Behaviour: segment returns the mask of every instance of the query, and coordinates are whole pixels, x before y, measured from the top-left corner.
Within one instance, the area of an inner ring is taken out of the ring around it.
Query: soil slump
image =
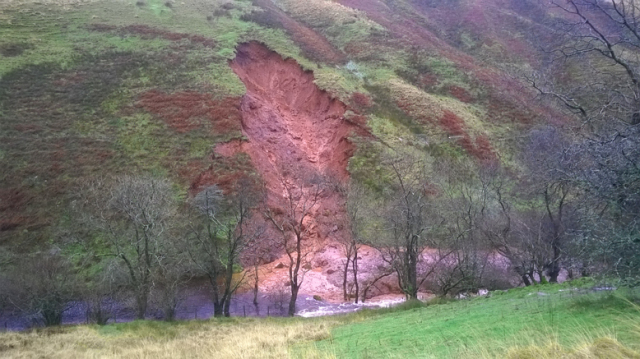
[[[256,41],[238,46],[236,58],[229,64],[248,89],[241,103],[243,133],[249,141],[241,143],[229,143],[216,148],[217,154],[229,156],[238,151],[246,152],[265,181],[269,194],[269,206],[276,207],[283,201],[284,184],[305,187],[309,185],[308,179],[319,175],[342,183],[348,179],[347,164],[354,151],[354,146],[347,138],[357,128],[343,119],[347,106],[316,86],[312,72],[303,70],[297,62],[291,59],[285,59]],[[310,232],[308,244],[319,250],[327,240],[336,240],[347,235],[340,224],[344,216],[344,198],[334,191],[325,191],[314,210],[308,225]]]

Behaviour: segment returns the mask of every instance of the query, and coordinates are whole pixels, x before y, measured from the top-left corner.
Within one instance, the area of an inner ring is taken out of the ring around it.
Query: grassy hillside
[[[427,142],[432,156],[468,156],[472,159],[494,157],[511,165],[517,146],[517,134],[534,124],[545,120],[548,110],[540,107],[514,82],[493,67],[494,57],[482,63],[469,56],[484,53],[483,46],[467,49],[451,36],[467,36],[432,22],[413,1],[377,1],[371,2],[314,0],[309,2],[256,0],[216,1],[105,0],[85,1],[3,2],[0,6],[0,167],[0,255],[30,250],[48,242],[61,243],[69,226],[68,202],[78,184],[88,178],[120,173],[150,173],[169,177],[182,195],[208,184],[227,185],[241,173],[255,171],[247,157],[220,158],[212,153],[215,144],[242,138],[239,105],[245,88],[228,66],[238,44],[256,39],[285,57],[294,58],[304,69],[313,70],[316,84],[349,105],[351,118],[364,119],[377,139],[393,146],[412,146],[422,150]],[[357,152],[353,160],[356,166],[382,150]],[[468,12],[473,2],[464,1],[455,6]],[[520,19],[522,15],[510,10],[501,16]],[[489,37],[493,34],[477,27],[478,36]],[[482,11],[491,14],[491,6]]]
[[[633,293],[591,291],[589,283],[573,283],[562,285],[548,285],[514,289],[507,292],[492,292],[490,296],[425,306],[412,303],[393,309],[361,312],[349,315],[310,319],[296,318],[245,319],[240,318],[171,323],[161,322],[135,322],[103,326],[74,326],[42,329],[21,333],[0,333],[0,356],[8,358],[32,358],[45,356],[51,358],[111,357],[200,358],[213,356],[223,358],[281,358],[285,357],[324,358],[405,358],[410,357],[433,358],[639,358],[640,310],[628,299],[637,300]]]

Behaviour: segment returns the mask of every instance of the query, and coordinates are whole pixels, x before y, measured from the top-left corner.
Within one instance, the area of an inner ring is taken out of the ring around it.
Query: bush
[[[48,253],[38,253],[23,260],[9,271],[7,293],[9,300],[17,309],[25,314],[38,317],[43,325],[47,326],[58,325],[62,324],[62,315],[70,306],[77,294],[77,276],[69,262],[59,253],[53,251]]]

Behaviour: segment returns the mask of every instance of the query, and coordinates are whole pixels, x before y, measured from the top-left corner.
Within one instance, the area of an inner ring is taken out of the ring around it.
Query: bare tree
[[[546,47],[551,61],[543,65],[546,71],[540,70],[529,77],[529,82],[542,95],[556,100],[581,118],[585,125],[580,131],[583,138],[573,145],[574,149],[581,154],[583,166],[577,178],[582,181],[588,193],[581,199],[591,207],[580,209],[585,217],[584,221],[592,223],[592,227],[575,234],[583,244],[592,246],[590,252],[596,254],[592,260],[605,258],[612,271],[620,275],[640,272],[628,269],[627,265],[637,261],[627,254],[636,252],[633,239],[640,233],[637,196],[640,180],[640,156],[638,152],[640,119],[640,4],[635,0],[550,0],[550,6],[560,16],[555,16],[550,24],[556,31],[557,41]],[[556,186],[550,191],[560,193],[566,189]],[[555,222],[560,218],[556,207]],[[621,263],[626,269],[616,268]]]
[[[47,253],[38,253],[21,259],[10,272],[8,284],[8,288],[4,288],[8,294],[9,302],[20,311],[29,315],[36,315],[45,326],[60,325],[62,321],[62,315],[72,306],[72,301],[78,297],[78,285],[77,274],[73,269],[71,263],[59,253],[59,250],[53,250]]]
[[[551,24],[556,30],[558,41],[546,48],[551,60],[545,66],[549,71],[539,71],[529,78],[530,83],[542,95],[556,100],[581,118],[586,126],[581,131],[582,139],[572,146],[582,154],[583,164],[579,178],[588,192],[581,198],[590,208],[579,208],[584,218],[583,222],[592,224],[572,233],[581,246],[588,246],[593,255],[590,260],[599,261],[620,278],[640,278],[640,267],[633,264],[638,262],[636,256],[638,247],[635,240],[640,232],[638,198],[640,178],[640,156],[638,152],[640,119],[640,4],[635,0],[552,0],[549,5],[561,16],[555,16]],[[580,69],[581,71],[567,71],[560,81],[558,74],[565,69]],[[563,192],[556,184],[555,192]],[[555,222],[559,217],[559,213],[554,213]]]
[[[239,181],[231,194],[224,196],[222,191],[215,185],[206,188],[195,196],[191,203],[194,213],[190,216],[189,227],[185,245],[191,261],[199,272],[207,276],[212,288],[212,298],[214,306],[214,316],[229,316],[230,301],[232,296],[241,284],[246,273],[239,279],[234,279],[234,271],[239,262],[241,252],[261,234],[261,230],[251,227],[249,221],[255,207],[261,199],[261,192],[255,189],[249,181]]]
[[[305,177],[305,172],[300,172],[303,176],[294,183],[283,180],[281,184],[284,192],[283,206],[279,208],[270,208],[265,211],[265,216],[273,225],[279,234],[278,242],[280,247],[286,254],[289,260],[288,271],[291,293],[288,309],[288,316],[294,316],[296,309],[296,303],[299,290],[304,281],[304,277],[310,268],[309,257],[311,253],[311,247],[306,241],[311,232],[309,222],[312,214],[325,190],[326,182],[324,178],[318,175],[309,175]]]
[[[417,299],[419,289],[431,274],[435,271],[436,265],[450,255],[451,251],[445,248],[439,240],[443,239],[437,233],[442,223],[442,219],[434,209],[431,197],[432,191],[426,179],[426,163],[418,157],[410,154],[399,154],[386,159],[385,163],[391,171],[393,185],[388,194],[381,200],[380,208],[384,211],[379,214],[383,224],[381,233],[386,233],[387,237],[376,239],[374,244],[381,254],[383,259],[397,273],[399,286],[408,299]],[[436,249],[426,258],[424,253],[427,248]]]
[[[179,304],[187,298],[184,290],[194,274],[190,269],[188,256],[180,252],[181,247],[167,244],[170,248],[163,249],[165,255],[158,263],[153,274],[153,282],[152,301],[155,307],[161,309],[163,313],[163,319],[166,321],[173,321],[176,315],[176,311]]]
[[[333,187],[342,194],[343,198],[346,198],[346,209],[347,215],[344,219],[344,227],[348,229],[348,237],[342,238],[341,243],[345,257],[345,261],[343,269],[343,298],[347,302],[352,296],[357,304],[360,296],[360,284],[358,278],[358,252],[363,244],[366,230],[365,229],[367,219],[371,214],[367,207],[369,205],[365,188],[354,180],[351,180],[348,184],[336,183]],[[348,275],[351,273],[351,281]]]
[[[100,325],[105,325],[108,321],[114,317],[114,311],[118,301],[122,298],[123,292],[123,283],[125,283],[127,278],[127,274],[121,270],[117,261],[111,260],[104,264],[99,272],[94,275],[89,276],[88,280],[82,288],[82,297],[86,304],[87,316],[87,320]]]
[[[523,174],[523,179],[507,176],[504,169],[497,167],[483,169],[480,173],[480,180],[483,203],[479,227],[483,237],[488,241],[493,249],[509,260],[513,269],[526,285],[534,284],[538,281],[545,282],[548,274],[550,282],[556,281],[564,263],[572,261],[576,255],[571,232],[577,228],[574,202],[580,193],[576,173],[576,157],[566,142],[554,128],[545,128],[533,132],[524,162],[529,166]]]
[[[377,288],[377,283],[383,279],[389,277],[395,273],[394,269],[390,268],[378,268],[378,272],[374,274],[371,278],[365,279],[362,283],[363,288],[361,298],[363,304],[368,298],[369,291],[372,289]]]
[[[253,283],[252,287],[253,297],[252,301],[258,314],[259,314],[259,303],[258,299],[260,278],[260,266],[270,262],[272,257],[273,249],[277,244],[273,242],[272,238],[266,234],[266,223],[256,221],[252,221],[249,225],[249,232],[255,234],[255,239],[250,242],[243,254],[243,263],[247,263],[253,268]]]
[[[515,179],[509,180],[505,173],[504,169],[496,165],[484,167],[479,174],[480,190],[482,194],[483,205],[481,211],[481,220],[479,224],[479,229],[486,240],[490,245],[491,249],[497,251],[500,255],[509,260],[511,267],[527,287],[532,284],[529,274],[534,272],[528,259],[523,255],[521,247],[516,244],[517,238],[514,234],[514,224],[516,217],[510,194],[510,183],[515,183]]]
[[[528,166],[528,177],[531,182],[527,187],[531,190],[533,196],[540,198],[545,215],[542,219],[541,225],[552,252],[547,271],[551,282],[557,282],[563,260],[571,254],[567,252],[568,247],[566,245],[570,240],[568,232],[569,219],[575,209],[571,202],[572,198],[577,198],[580,194],[580,182],[578,178],[581,153],[575,151],[575,147],[571,146],[569,141],[556,129],[552,127],[545,127],[531,132],[529,138],[529,143],[526,149],[525,162]]]
[[[166,254],[162,252],[163,243],[168,240],[168,226],[176,211],[174,195],[169,181],[151,177],[139,177],[126,175],[106,180],[95,180],[85,185],[81,192],[81,196],[75,203],[79,212],[85,214],[85,221],[92,229],[101,231],[107,238],[111,255],[121,262],[127,272],[128,286],[134,295],[136,306],[136,318],[143,319],[147,311],[149,296],[153,283],[152,277],[155,269]]]
[[[545,50],[548,58],[543,71],[539,71],[528,77],[530,84],[542,95],[555,99],[588,122],[597,121],[616,122],[631,124],[640,123],[640,59],[638,52],[640,44],[640,9],[636,0],[550,0],[549,7],[557,14],[549,22],[550,28],[554,29],[556,41],[547,45]],[[563,77],[563,81],[558,81],[558,77]],[[583,71],[570,71],[577,68]]]
[[[576,245],[587,249],[585,254],[591,254],[590,258],[582,259],[591,262],[598,262],[608,270],[607,274],[616,276],[628,284],[635,285],[640,282],[640,262],[637,257],[640,252],[640,243],[637,239],[640,233],[640,125],[634,125],[594,138],[587,139],[575,145],[582,154],[589,165],[581,167],[580,179],[584,182],[585,194],[581,197],[585,204],[580,208],[585,223],[577,233],[573,233],[576,238]]]
[[[478,290],[490,256],[488,252],[489,246],[485,244],[480,228],[483,210],[486,205],[486,201],[477,178],[482,169],[470,162],[455,163],[450,161],[441,161],[438,165],[436,171],[444,179],[438,184],[441,194],[438,208],[441,213],[446,238],[440,246],[447,248],[448,257],[439,263],[435,281],[437,285],[437,291],[443,296],[450,293],[465,292],[474,292]]]

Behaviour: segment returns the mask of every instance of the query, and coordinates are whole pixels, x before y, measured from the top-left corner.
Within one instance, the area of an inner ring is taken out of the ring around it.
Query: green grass
[[[313,0],[302,2],[295,0],[282,0],[274,2],[293,17],[304,22],[313,28],[319,29],[334,45],[342,49],[348,44],[352,42],[364,42],[371,34],[382,33],[385,31],[380,25],[368,19],[364,13],[345,6],[341,5],[336,2],[324,0]]]
[[[410,357],[445,358],[467,357],[471,353],[484,353],[490,356],[501,357],[507,348],[531,345],[545,345],[551,342],[570,348],[600,337],[609,336],[638,349],[638,321],[640,317],[640,310],[632,305],[618,293],[596,293],[582,294],[578,291],[573,291],[569,285],[545,285],[526,288],[513,289],[506,293],[498,292],[487,298],[478,298],[376,315],[363,321],[336,327],[332,331],[332,338],[315,343],[318,350],[334,352],[340,358],[369,358]]]
[[[238,20],[241,15],[251,10],[251,1],[235,1],[235,7],[226,15],[209,22],[207,18],[221,2],[192,0],[167,7],[164,1],[147,1],[140,7],[133,1],[106,0],[67,8],[53,4],[30,4],[21,9],[0,7],[3,17],[0,21],[0,122],[0,164],[3,168],[0,190],[15,191],[25,199],[9,213],[8,220],[21,222],[20,230],[0,232],[0,243],[22,250],[50,240],[51,229],[63,222],[59,217],[75,182],[84,178],[125,171],[164,173],[186,188],[188,179],[181,177],[186,166],[194,172],[196,163],[205,171],[214,145],[241,136],[240,132],[214,133],[209,124],[204,123],[201,130],[177,133],[159,118],[137,106],[139,96],[149,90],[158,90],[168,94],[181,91],[209,93],[216,99],[242,96],[245,88],[227,64],[238,43],[263,33],[270,43],[287,42],[277,38],[284,35],[265,30],[254,24]],[[160,31],[202,36],[213,40],[214,48],[186,39],[172,41],[157,35],[146,36],[126,29],[130,25],[142,25]],[[281,45],[294,53],[296,46]],[[103,26],[101,31],[94,30],[95,25]],[[29,198],[42,198],[36,204]]]
[[[10,358],[33,358],[45,356],[55,358],[113,357],[170,358],[288,358],[512,358],[516,359],[563,358],[639,358],[640,310],[633,302],[639,294],[621,290],[614,292],[593,292],[588,289],[593,282],[582,281],[560,285],[545,285],[515,289],[469,300],[434,300],[429,303],[409,302],[394,308],[361,311],[353,314],[316,318],[225,318],[179,322],[139,321],[101,326],[89,325],[54,327],[18,333],[0,333],[0,356]]]

